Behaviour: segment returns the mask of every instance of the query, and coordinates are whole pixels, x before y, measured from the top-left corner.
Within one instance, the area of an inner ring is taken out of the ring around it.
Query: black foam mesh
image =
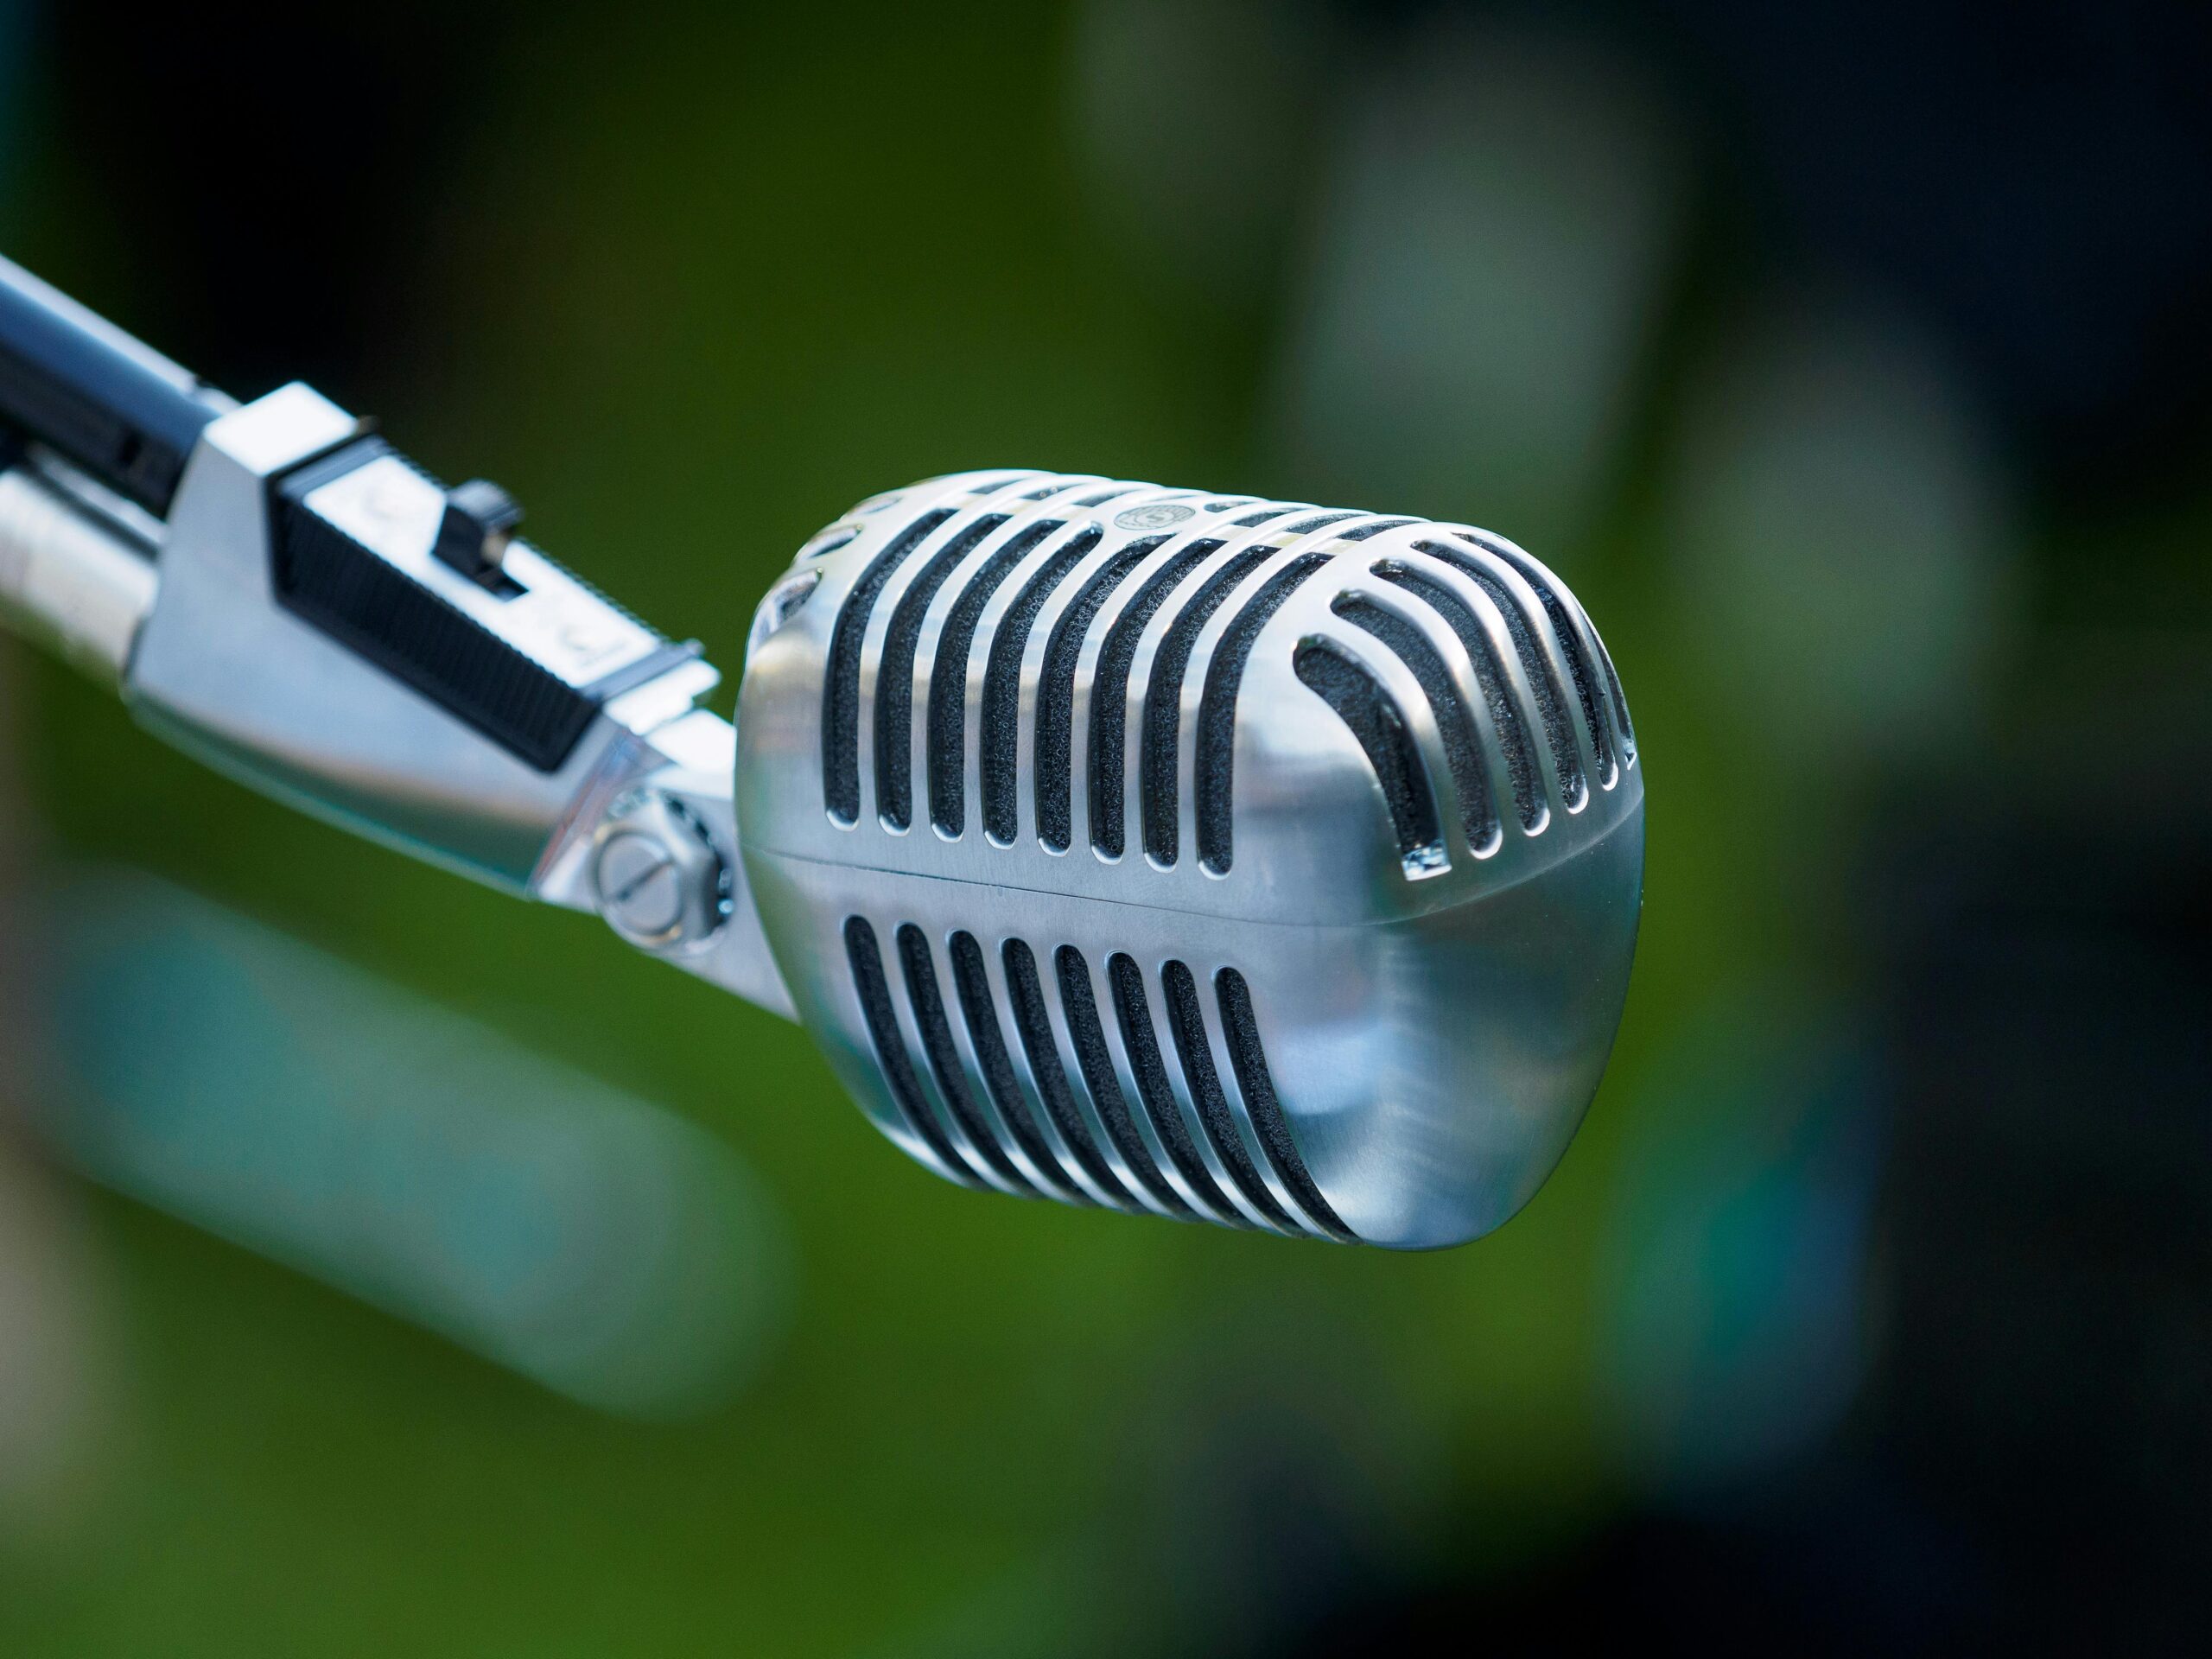
[[[1224,968],[1215,976],[1217,999],[1232,1065],[1248,1116],[1278,1176],[1315,1224],[1341,1241],[1356,1242],[1357,1235],[1341,1220],[1319,1190],[1297,1147],[1276,1093],[1247,982],[1236,969]]]
[[[983,820],[987,833],[1002,844],[1013,842],[1017,836],[1020,677],[1021,663],[1036,616],[1058,587],[1102,539],[1102,531],[1095,525],[1076,535],[1027,582],[994,632],[986,667],[980,723],[979,757]]]
[[[931,601],[959,563],[986,537],[1007,522],[1007,514],[985,514],[962,528],[933,556],[897,601],[884,639],[875,689],[875,718],[873,736],[879,812],[887,823],[902,830],[912,823],[912,715],[913,668],[918,636]]]
[[[963,588],[947,616],[939,638],[930,678],[927,720],[927,758],[931,817],[936,827],[949,836],[958,836],[964,829],[964,727],[967,702],[968,659],[978,620],[985,606],[1020,562],[1063,525],[1059,520],[1046,520],[1024,528],[989,556]]]
[[[1466,651],[1506,761],[1516,814],[1523,829],[1534,829],[1542,814],[1541,785],[1516,700],[1510,696],[1508,678],[1481,621],[1460,596],[1444,583],[1409,567],[1387,561],[1375,565],[1373,574],[1421,600],[1446,620]]]
[[[1031,1183],[1014,1166],[976,1104],[937,984],[933,957],[927,937],[911,922],[898,928],[896,938],[905,981],[927,1060],[944,1100],[973,1148],[997,1174],[1023,1192],[1034,1191]]]
[[[1185,671],[1198,633],[1238,585],[1272,555],[1272,549],[1250,550],[1229,558],[1178,611],[1149,667],[1145,691],[1140,748],[1141,814],[1144,842],[1147,854],[1164,866],[1176,863],[1179,852],[1179,801],[1180,708]]]
[[[1324,700],[1349,729],[1364,753],[1382,794],[1402,858],[1411,867],[1440,861],[1442,854],[1435,803],[1414,737],[1395,701],[1370,670],[1329,641],[1315,639],[1301,643],[1293,661],[1299,679]]]
[[[855,988],[882,1075],[894,1103],[911,1129],[931,1148],[954,1178],[971,1185],[982,1185],[969,1165],[953,1147],[925,1096],[899,1032],[875,933],[863,917],[853,916],[845,923],[844,938]]]
[[[1125,849],[1125,792],[1127,700],[1131,664],[1144,627],[1183,581],[1224,543],[1204,538],[1180,550],[1147,579],[1109,626],[1097,657],[1090,689],[1087,779],[1090,833],[1092,845],[1108,856],[1119,857]]]
[[[874,604],[885,583],[923,541],[953,514],[941,508],[918,518],[872,560],[839,609],[826,664],[822,723],[823,762],[826,810],[843,823],[855,821],[859,808],[858,731],[859,681],[862,645]]]
[[[1484,538],[1468,537],[1511,566],[1533,588],[1552,624],[1553,632],[1567,658],[1594,758],[1602,772],[1611,773],[1613,760],[1608,727],[1600,707],[1599,671],[1592,666],[1573,607],[1559,593],[1541,564],[1509,545]]]
[[[1205,681],[1194,744],[1193,788],[1197,836],[1202,865],[1217,874],[1227,873],[1233,860],[1233,777],[1236,707],[1244,669],[1260,631],[1302,583],[1329,562],[1327,555],[1311,552],[1276,573],[1244,605],[1217,645]]]
[[[1054,954],[1064,1013],[1077,1053],[1078,1067],[1099,1117],[1125,1165],[1149,1193],[1172,1212],[1188,1218],[1193,1212],[1162,1175],[1136,1130],[1107,1044],[1087,964],[1074,946],[1062,945]]]
[[[1578,803],[1586,791],[1577,747],[1568,723],[1567,700],[1548,653],[1542,650],[1529,616],[1505,582],[1483,563],[1446,543],[1416,543],[1417,550],[1451,564],[1480,586],[1502,615],[1536,703],[1565,800]]]
[[[1207,1171],[1185,1126],[1154,1033],[1141,970],[1127,953],[1115,953],[1108,961],[1108,977],[1113,1002],[1142,1107],[1170,1159],[1188,1185],[1228,1224],[1248,1228],[1252,1224],[1224,1198]]]
[[[1036,1123],[1002,1038],[982,948],[972,935],[963,931],[953,933],[948,946],[957,998],[987,1090],[1014,1141],[1060,1196],[1084,1205],[1093,1202],[1067,1175]]]
[[[1202,1125],[1215,1151],[1244,1198],[1273,1224],[1291,1232],[1300,1230],[1274,1198],[1248,1154],[1218,1076],[1205,1025],[1194,976],[1185,963],[1173,959],[1163,965],[1161,981],[1178,1057]]]
[[[1357,594],[1344,594],[1332,603],[1333,613],[1373,636],[1402,660],[1421,684],[1429,702],[1459,798],[1465,833],[1471,849],[1485,849],[1497,834],[1497,815],[1491,804],[1484,762],[1471,718],[1445,662],[1418,628],[1380,605]]]
[[[1039,683],[1034,738],[1035,807],[1039,837],[1054,850],[1065,850],[1071,842],[1072,696],[1075,673],[1086,630],[1101,607],[1135,569],[1169,538],[1160,535],[1133,542],[1094,574],[1054,624],[1048,639]]]
[[[1118,1203],[1133,1209],[1138,1207],[1106,1161],[1072,1096],[1054,1037],[1034,955],[1026,942],[1012,938],[1002,945],[1001,957],[1011,1008],[1033,1081],[1052,1121],[1077,1165],[1099,1189]]]
[[[1388,518],[1372,521],[1341,533],[1338,539],[1350,543],[1362,542],[1388,531],[1402,527],[1420,521],[1408,518]]]

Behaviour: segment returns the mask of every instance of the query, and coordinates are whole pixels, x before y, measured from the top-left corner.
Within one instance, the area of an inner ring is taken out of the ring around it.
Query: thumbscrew
[[[713,938],[730,912],[732,887],[729,869],[702,823],[677,802],[653,791],[625,796],[595,836],[590,871],[600,913],[617,934],[639,948],[663,951],[699,948]]]

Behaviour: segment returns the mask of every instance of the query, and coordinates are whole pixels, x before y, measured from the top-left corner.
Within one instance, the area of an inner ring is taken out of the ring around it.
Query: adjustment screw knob
[[[639,948],[661,951],[701,948],[716,934],[730,911],[732,886],[728,868],[702,823],[680,804],[654,791],[626,797],[595,835],[590,868],[594,894],[601,915],[617,934]]]
[[[489,584],[499,575],[510,542],[523,517],[522,509],[503,488],[487,480],[474,479],[451,490],[432,550],[435,558],[469,579]]]

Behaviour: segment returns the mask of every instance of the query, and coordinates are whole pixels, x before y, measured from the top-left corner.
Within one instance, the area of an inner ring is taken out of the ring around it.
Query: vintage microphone
[[[1559,580],[1513,543],[1471,527],[1030,470],[965,473],[868,499],[806,543],[755,613],[734,727],[696,706],[719,676],[514,537],[518,510],[488,483],[442,488],[347,413],[296,383],[239,407],[15,267],[0,261],[0,428],[16,446],[0,482],[0,613],[110,679],[150,729],[264,791],[518,894],[599,912],[629,942],[807,1027],[877,1126],[918,1161],[965,1185],[1308,1236],[1422,1249],[1470,1240],[1513,1215],[1556,1164],[1592,1095],[1621,1013],[1640,910],[1643,789],[1626,706],[1603,644]]]

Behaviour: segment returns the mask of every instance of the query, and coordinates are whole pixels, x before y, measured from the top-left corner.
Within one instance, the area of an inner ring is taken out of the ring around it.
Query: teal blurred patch
[[[1772,992],[1726,997],[1682,1031],[1630,1110],[1611,1233],[1600,1262],[1598,1389],[1600,1410],[1630,1471],[1640,1479],[1681,1492],[1751,1475],[1816,1446],[1841,1420],[1865,1371],[1870,1211],[1878,1169],[1880,1117],[1874,1067],[1853,1033],[1830,1014]]]
[[[531,1052],[499,1034],[181,891],[139,874],[100,870],[70,880],[49,903],[55,1086],[46,1090],[45,1127],[54,1144],[90,1178],[359,1297],[575,1400],[622,1415],[658,1417],[702,1408],[727,1398],[760,1364],[783,1327],[791,1275],[785,1227],[749,1175],[724,1146],[677,1116]]]

